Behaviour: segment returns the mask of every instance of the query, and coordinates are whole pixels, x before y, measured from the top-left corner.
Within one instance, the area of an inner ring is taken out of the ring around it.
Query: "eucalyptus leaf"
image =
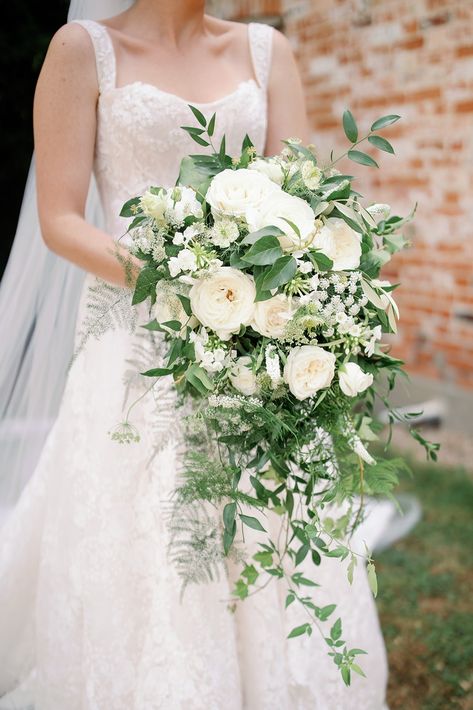
[[[396,122],[401,118],[399,115],[387,115],[378,119],[373,123],[371,127],[371,131],[375,131],[379,130]]]
[[[205,117],[200,110],[196,108],[196,107],[189,104],[189,107],[193,113],[198,122],[205,128],[207,124],[206,118]]]
[[[358,130],[357,125],[352,113],[348,109],[343,112],[343,126],[345,134],[350,142],[356,143],[358,136]]]
[[[351,149],[353,150],[349,150],[347,154],[349,159],[353,160],[352,161],[365,166],[374,167],[379,167],[377,162],[373,158],[367,154],[361,151]]]
[[[373,145],[379,149],[385,152],[393,154],[395,153],[393,146],[384,138],[380,136],[374,135],[368,136],[368,141]]]

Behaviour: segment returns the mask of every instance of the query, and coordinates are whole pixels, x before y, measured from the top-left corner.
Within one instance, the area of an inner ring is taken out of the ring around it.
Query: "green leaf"
[[[135,305],[143,301],[155,291],[156,285],[160,278],[160,274],[154,266],[145,266],[140,272],[136,281],[134,295],[133,293],[132,305]]]
[[[285,608],[289,608],[287,607],[294,602],[296,598],[293,592],[289,592],[286,597],[285,606]]]
[[[125,217],[134,217],[137,213],[142,212],[141,206],[139,208],[141,197],[134,197],[126,202],[123,206],[120,212],[120,216]],[[138,209],[133,209],[134,206]]]
[[[322,621],[326,621],[336,608],[336,604],[331,604],[326,606],[319,609],[317,616]]]
[[[182,329],[182,325],[180,321],[176,320],[172,320],[170,321],[162,322],[161,325],[162,327],[167,328],[176,332],[178,332]]]
[[[331,628],[330,631],[330,636],[333,641],[338,641],[340,638],[342,634],[342,625],[341,618],[338,618]]]
[[[234,594],[234,595],[239,597],[241,600],[245,599],[248,595],[248,586],[242,579],[238,579],[235,585]]]
[[[236,509],[236,502],[232,502],[225,505],[223,512],[223,520],[225,529],[232,531],[235,523]]]
[[[151,377],[157,377],[166,376],[172,374],[172,369],[166,368],[156,368],[140,373],[144,376]]]
[[[367,572],[369,585],[374,597],[376,597],[378,592],[378,585],[376,572],[374,563],[370,561],[367,565]]]
[[[292,629],[290,633],[288,634],[287,639],[292,638],[303,635],[303,634],[307,634],[311,633],[308,630],[308,629],[312,630],[310,625],[309,623],[305,623]]]
[[[362,165],[373,167],[379,167],[376,161],[372,157],[365,153],[361,151],[357,150],[349,150],[347,154],[349,159],[350,159],[354,162],[358,163]]]
[[[351,666],[351,670],[352,670],[362,677],[366,677],[366,675],[359,665],[355,663],[352,663]]]
[[[266,568],[270,567],[273,563],[273,553],[270,551],[261,551],[253,555],[253,559],[261,565],[261,567]]]
[[[204,127],[206,127],[207,123],[205,116],[204,116],[200,110],[193,106],[189,104],[189,107],[193,113],[198,122]]]
[[[300,572],[297,572],[293,574],[291,578],[293,582],[297,585],[310,586],[312,587],[321,586],[309,579],[304,577],[303,576]]]
[[[205,371],[196,363],[193,363],[188,369],[185,374],[186,380],[202,395],[206,396],[208,392],[213,390],[213,384]]]
[[[376,131],[380,129],[390,125],[398,121],[401,117],[398,115],[387,115],[378,119],[373,123],[371,127],[371,131]]]
[[[310,549],[310,545],[306,544],[300,547],[296,554],[295,561],[296,566],[300,564],[304,560],[308,553]]]
[[[210,143],[204,139],[197,135],[192,134],[191,137],[196,143],[202,146],[207,147],[211,144]]]
[[[191,306],[190,304],[190,300],[188,297],[181,294],[177,294],[178,297],[183,307],[184,311],[189,318],[192,314]]]
[[[248,263],[255,265],[266,265],[273,264],[283,253],[277,237],[273,236],[265,236],[258,240],[253,245],[241,258]]]
[[[226,138],[224,134],[221,140],[219,151],[219,156],[220,160],[224,160],[226,153]]]
[[[181,129],[187,132],[192,135],[200,135],[205,132],[205,129],[196,127],[182,126],[181,125]]]
[[[358,130],[356,122],[351,112],[348,109],[343,112],[343,126],[345,134],[350,142],[355,143],[358,138]]]
[[[265,275],[261,285],[262,290],[271,290],[287,283],[293,278],[297,270],[297,264],[294,258],[289,255],[279,257],[276,261]]]
[[[216,114],[214,113],[210,120],[207,128],[207,132],[210,137],[213,136],[215,126]]]
[[[342,666],[341,668],[341,672],[342,678],[346,686],[350,686],[351,681],[351,677],[350,668],[347,666]]]
[[[284,220],[291,228],[295,233],[299,239],[300,241],[301,239],[301,235],[299,227],[292,221],[284,217],[280,217],[280,219]]]
[[[312,262],[322,271],[327,271],[332,269],[333,265],[333,261],[326,255],[320,251],[311,250],[308,254]]]
[[[258,519],[252,516],[248,516],[243,514],[238,514],[242,522],[249,527],[256,530],[266,532],[266,531]]]
[[[246,565],[242,572],[242,576],[244,576],[247,578],[248,584],[254,584],[259,575],[259,574],[254,565]]]
[[[270,225],[262,228],[259,230],[248,234],[241,240],[241,244],[254,244],[263,237],[268,236],[279,236],[285,234],[281,229],[274,225]]]
[[[376,135],[368,136],[368,141],[373,145],[379,149],[388,153],[394,154],[394,149],[390,142],[384,138]]]

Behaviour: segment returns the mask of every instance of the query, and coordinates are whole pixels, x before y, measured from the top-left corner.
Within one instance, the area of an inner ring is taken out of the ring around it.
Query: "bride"
[[[356,677],[347,689],[318,635],[287,640],[288,631],[297,623],[297,611],[285,610],[282,591],[275,582],[231,611],[232,569],[213,582],[189,587],[181,601],[177,573],[167,554],[170,532],[168,499],[175,485],[178,463],[178,421],[172,387],[164,381],[153,397],[144,398],[133,416],[141,435],[141,443],[123,447],[108,435],[143,385],[130,375],[137,357],[144,357],[155,346],[127,318],[115,319],[99,338],[89,337],[71,366],[58,415],[32,475],[0,533],[0,708],[20,707],[10,691],[28,680],[29,704],[37,710],[222,710],[380,710],[385,707],[386,657],[376,612],[364,570],[359,569],[350,588],[342,563],[324,558],[317,572],[317,604],[336,602],[347,642],[367,650],[363,666],[368,678]],[[176,181],[181,158],[195,149],[181,126],[192,124],[189,102],[209,117],[217,112],[216,140],[226,133],[228,153],[236,155],[247,132],[259,153],[276,154],[284,137],[297,136],[308,143],[309,134],[300,81],[288,43],[282,35],[266,25],[227,22],[204,14],[204,0],[138,0],[111,19],[71,21],[53,37],[37,86],[34,111],[38,207],[44,241],[52,252],[86,270],[75,328],[76,347],[89,321],[91,296],[122,293],[128,279],[122,262],[127,250],[114,242],[126,229],[118,214],[123,203],[150,185],[170,185]],[[105,230],[84,218],[90,174],[94,173],[105,218]],[[64,344],[51,340],[51,357]]]

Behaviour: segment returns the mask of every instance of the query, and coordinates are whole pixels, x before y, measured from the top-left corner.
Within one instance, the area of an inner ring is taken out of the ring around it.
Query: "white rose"
[[[284,368],[284,379],[293,395],[300,401],[313,396],[320,390],[329,386],[334,376],[336,359],[333,354],[318,346],[305,345],[291,349]]]
[[[251,325],[257,332],[264,336],[272,338],[277,338],[283,335],[287,323],[292,316],[293,310],[291,300],[283,294],[279,294],[271,298],[263,301],[255,302],[253,318]]]
[[[232,216],[241,218],[246,216],[247,210],[252,207],[258,207],[268,194],[279,189],[268,177],[254,170],[244,169],[233,170],[227,168],[213,178],[207,191],[206,200],[211,207],[212,213],[215,218],[224,215]]]
[[[140,205],[145,215],[153,218],[160,223],[165,223],[166,199],[166,194],[164,190],[160,190],[159,194],[155,194],[148,190],[147,190],[140,199]]]
[[[192,328],[196,326],[198,322],[194,316],[189,317],[186,313],[180,300],[177,295],[188,295],[188,289],[184,286],[180,286],[175,282],[164,281],[160,280],[156,287],[156,301],[154,307],[154,315],[157,321],[161,324],[169,321],[179,321],[183,327],[187,325]],[[176,330],[166,329],[172,334],[176,335]]]
[[[253,161],[248,166],[250,170],[255,170],[260,173],[265,175],[273,182],[280,186],[284,179],[284,173],[282,167],[278,161],[273,159],[264,159],[258,158]]]
[[[353,362],[348,362],[339,368],[339,381],[340,387],[344,394],[348,396],[353,397],[367,389],[373,382],[373,375],[362,370],[359,365]]]
[[[382,203],[376,203],[367,208],[368,213],[372,216],[374,220],[378,223],[381,221],[385,220],[389,217],[391,210],[390,205]]]
[[[343,219],[337,218],[328,218],[322,228],[316,232],[313,242],[313,246],[318,248],[333,261],[333,270],[338,271],[358,268],[361,256],[361,236],[351,228],[348,225]]]
[[[229,340],[232,334],[237,333],[242,325],[248,325],[253,316],[256,291],[253,278],[236,269],[229,267],[220,267],[211,273],[204,276],[193,285],[190,292],[191,307],[193,312],[201,323],[214,331],[223,340]]]
[[[281,190],[277,190],[266,197],[262,204],[256,207],[249,208],[247,212],[247,222],[251,231],[256,231],[264,227],[273,225],[278,227],[285,233],[278,238],[282,248],[287,250],[296,249],[301,249],[308,246],[312,242],[315,225],[315,220],[313,211],[309,204],[299,197],[290,195]],[[286,219],[295,224],[300,232],[300,237],[289,224]]]
[[[255,394],[257,390],[257,382],[256,377],[251,368],[252,363],[251,358],[247,356],[238,358],[229,373],[229,378],[232,384],[238,391],[247,396],[250,396]]]

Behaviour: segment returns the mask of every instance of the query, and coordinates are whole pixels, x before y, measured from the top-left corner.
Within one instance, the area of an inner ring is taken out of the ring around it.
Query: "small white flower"
[[[364,348],[365,352],[368,357],[371,357],[374,353],[376,342],[381,339],[382,335],[382,329],[380,325],[376,325],[371,331],[371,336],[369,340],[365,343]]]
[[[339,382],[341,390],[348,396],[353,397],[369,388],[373,382],[373,375],[370,373],[365,373],[356,362],[347,362],[339,368]]]
[[[362,325],[359,323],[354,323],[350,328],[348,332],[352,337],[359,338],[362,334]]]
[[[297,263],[299,272],[303,274],[307,274],[313,271],[314,268],[312,263],[309,261],[298,261]]]
[[[238,239],[239,235],[239,230],[236,222],[228,218],[216,219],[214,226],[209,230],[208,235],[209,239],[213,244],[222,248],[225,248]]]
[[[310,278],[309,283],[312,290],[315,291],[318,289],[320,280],[319,282],[320,277],[317,273]]]
[[[172,240],[173,245],[179,245],[177,246],[184,244],[185,241],[184,236],[182,232],[176,232]]]
[[[195,271],[197,267],[197,260],[194,252],[188,249],[182,249],[176,257],[172,257],[169,259],[168,266],[170,274],[173,277],[177,276],[181,271]]]
[[[356,316],[360,311],[361,310],[360,305],[355,303],[349,307],[349,314],[352,315]]]
[[[301,173],[302,179],[306,187],[310,190],[316,190],[319,186],[322,178],[322,174],[321,170],[317,167],[313,161],[309,160],[305,160],[302,164],[301,169]]]

